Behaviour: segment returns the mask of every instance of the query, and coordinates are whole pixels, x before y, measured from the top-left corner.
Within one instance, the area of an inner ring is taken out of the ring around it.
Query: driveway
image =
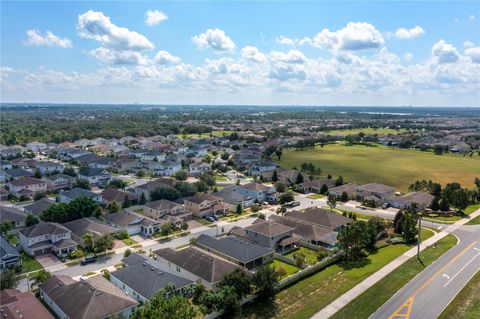
[[[50,267],[55,265],[62,264],[62,263],[55,255],[51,254],[46,254],[44,255],[35,257],[35,258],[42,266],[44,268]]]

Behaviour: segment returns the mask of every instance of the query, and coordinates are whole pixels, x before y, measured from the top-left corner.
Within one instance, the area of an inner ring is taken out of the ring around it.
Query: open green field
[[[474,176],[480,176],[480,157],[466,157],[450,154],[438,155],[428,152],[424,152],[406,149],[396,149],[383,146],[370,147],[361,145],[347,146],[340,144],[332,144],[322,147],[318,146],[312,149],[300,150],[289,149],[284,151],[282,158],[279,164],[284,168],[300,167],[303,162],[310,162],[321,169],[323,175],[330,174],[334,176],[342,175],[348,181],[359,183],[379,182],[392,186],[397,190],[404,192],[408,191],[408,186],[419,179],[431,179],[442,184],[456,181],[469,188],[474,187]]]
[[[382,279],[359,296],[354,300],[331,317],[336,319],[367,318],[377,309],[420,272],[452,247],[458,242],[454,235],[449,235],[439,240],[436,248],[429,247],[421,253],[423,265],[414,257],[411,258],[405,263],[396,269],[386,277]],[[445,317],[448,318],[455,318],[453,317]]]
[[[440,315],[438,319],[448,319],[455,318],[472,319],[476,319],[480,318],[480,270],[467,284]]]
[[[314,314],[326,306],[344,293],[352,288],[385,265],[393,260],[413,247],[412,245],[396,244],[398,245],[391,245],[378,249],[378,251],[368,256],[364,265],[352,269],[342,268],[338,263],[330,266],[319,272],[314,274],[283,290],[277,294],[274,302],[269,304],[264,302],[258,303],[253,303],[242,310],[241,318],[277,318],[294,319],[309,318]]]
[[[356,129],[343,129],[327,131],[323,132],[326,134],[335,135],[344,135],[342,136],[358,134],[362,132],[366,134],[372,135],[376,134],[380,135],[385,134],[397,134],[402,133],[407,131],[406,129],[402,129],[380,128],[378,129],[374,128],[360,128]]]
[[[227,130],[223,130],[221,131],[213,131],[210,133],[203,133],[199,135],[198,133],[196,134],[188,134],[184,135],[181,133],[177,134],[177,136],[181,139],[186,138],[197,137],[201,137],[206,138],[211,136],[212,135],[215,137],[221,137],[229,135],[234,132],[233,131]]]

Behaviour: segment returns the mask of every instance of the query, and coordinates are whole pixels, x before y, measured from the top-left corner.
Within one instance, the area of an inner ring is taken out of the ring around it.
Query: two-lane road
[[[480,269],[480,226],[462,226],[453,232],[461,240],[458,244],[443,255],[413,279],[375,312],[370,318],[375,319],[433,319],[438,317],[444,309],[465,285]]]

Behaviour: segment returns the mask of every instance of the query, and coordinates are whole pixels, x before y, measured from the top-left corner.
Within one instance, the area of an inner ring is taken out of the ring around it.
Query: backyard
[[[294,255],[298,253],[300,253],[304,255],[308,264],[311,265],[315,264],[317,261],[317,257],[318,253],[316,251],[303,247],[299,247],[298,249],[294,251],[289,253],[290,254],[285,255],[286,257],[294,259]]]
[[[303,162],[310,162],[321,169],[323,175],[330,174],[334,176],[342,175],[345,180],[358,183],[380,182],[392,186],[397,190],[404,192],[408,191],[408,185],[420,179],[431,179],[444,185],[450,182],[456,181],[469,188],[474,187],[474,176],[480,176],[480,159],[476,157],[466,157],[451,154],[435,155],[430,152],[424,152],[406,149],[396,149],[383,146],[346,146],[342,144],[333,144],[322,147],[318,146],[312,149],[298,150],[290,149],[284,150],[282,158],[279,164],[284,168],[300,167]]]

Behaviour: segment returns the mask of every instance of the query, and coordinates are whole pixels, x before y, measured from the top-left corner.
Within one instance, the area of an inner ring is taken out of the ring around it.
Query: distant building
[[[60,193],[60,197],[59,202],[62,203],[69,203],[74,200],[81,197],[86,197],[91,199],[99,204],[103,203],[102,195],[93,192],[85,189],[78,188],[74,188],[74,189],[68,191],[64,191]]]
[[[394,196],[388,199],[387,202],[390,205],[395,208],[402,209],[412,209],[415,203],[416,207],[415,211],[418,211],[430,207],[431,204],[434,198],[434,196],[428,193],[422,192],[413,192],[408,194],[400,196]]]
[[[75,179],[75,178],[65,174],[54,174],[56,175],[51,175],[44,178],[44,180],[47,184],[48,189],[60,190],[71,189],[74,183]]]
[[[36,167],[40,172],[43,176],[55,173],[62,173],[64,169],[64,165],[59,163],[47,161],[45,162],[37,162]]]
[[[111,174],[109,172],[102,168],[88,168],[84,170],[83,170],[78,173],[78,178],[81,179],[86,179],[91,184],[89,185],[98,186],[106,186],[111,178]]]
[[[4,206],[0,206],[0,219],[2,223],[7,221],[11,222],[14,229],[18,229],[24,227],[25,227],[25,221],[27,216],[28,215],[16,207]]]
[[[6,184],[10,193],[18,198],[27,198],[32,199],[36,194],[41,193],[45,193],[47,190],[47,185],[45,181],[30,177],[23,178],[11,181]]]

